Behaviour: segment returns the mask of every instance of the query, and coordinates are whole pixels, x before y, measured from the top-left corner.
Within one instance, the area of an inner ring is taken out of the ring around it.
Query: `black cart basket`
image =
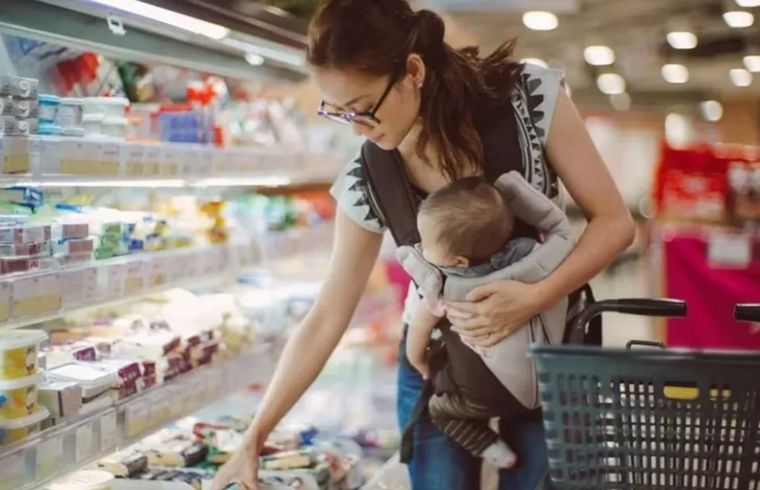
[[[649,342],[631,342],[626,350],[573,345],[533,347],[533,354],[538,372],[549,455],[550,479],[543,486],[554,490],[670,490],[713,489],[760,490],[760,353],[651,349],[631,348],[634,344],[653,345]],[[572,339],[580,339],[588,320],[605,311],[654,316],[684,316],[686,303],[672,300],[615,300],[598,302],[579,315],[573,326]],[[737,320],[760,321],[760,305],[740,305],[736,311]]]

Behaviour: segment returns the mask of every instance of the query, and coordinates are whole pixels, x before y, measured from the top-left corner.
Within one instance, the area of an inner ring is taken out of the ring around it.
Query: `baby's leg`
[[[436,426],[450,438],[463,447],[476,457],[482,458],[490,464],[498,468],[512,468],[516,462],[516,456],[506,443],[488,426],[489,419],[493,417],[490,411],[486,408],[455,394],[432,395],[429,405],[430,418]]]

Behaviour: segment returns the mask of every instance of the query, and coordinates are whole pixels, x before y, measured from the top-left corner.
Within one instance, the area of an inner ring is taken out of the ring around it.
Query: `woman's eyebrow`
[[[363,99],[368,97],[368,95],[362,95],[357,97],[356,97],[339,106],[341,108],[346,108],[354,104]]]

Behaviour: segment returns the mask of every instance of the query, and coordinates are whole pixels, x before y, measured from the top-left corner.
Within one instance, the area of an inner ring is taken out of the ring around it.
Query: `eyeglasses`
[[[343,124],[349,124],[356,123],[370,128],[378,126],[381,122],[375,115],[390,92],[391,89],[399,78],[399,74],[395,74],[391,76],[389,83],[373,108],[369,111],[358,112],[350,111],[330,111],[327,104],[323,99],[317,113],[321,116],[333,121]]]

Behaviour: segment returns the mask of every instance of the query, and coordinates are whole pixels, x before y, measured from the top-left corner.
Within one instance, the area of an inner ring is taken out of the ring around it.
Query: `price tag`
[[[100,448],[101,452],[110,450],[117,447],[118,441],[117,424],[116,411],[109,411],[100,418]]]
[[[51,314],[60,310],[62,306],[62,300],[63,294],[60,273],[46,275],[14,280],[12,288],[13,293],[12,310],[15,318],[21,318],[32,316]]]
[[[87,268],[65,271],[61,272],[61,278],[63,294],[63,305],[65,309],[90,303],[96,299],[98,286],[97,279],[97,271],[95,267],[87,267]]]
[[[164,285],[168,282],[167,278],[168,264],[166,257],[154,257],[149,263],[149,268],[150,272],[149,277],[149,287],[159,287]]]
[[[22,449],[14,453],[0,455],[0,475],[3,475],[0,479],[0,490],[17,490],[23,486],[27,479],[25,463],[25,453]]]
[[[105,176],[116,176],[120,175],[120,164],[122,159],[121,155],[122,149],[122,145],[117,142],[109,142],[102,145],[102,159],[97,174]]]
[[[162,163],[162,146],[157,144],[145,145],[144,161],[143,170],[143,175],[153,177],[160,175],[160,171]]]
[[[11,304],[11,299],[12,295],[11,284],[8,282],[2,282],[0,285],[0,322],[5,322],[10,318]]]
[[[107,277],[106,282],[106,296],[109,298],[120,298],[125,296],[126,278],[126,266],[122,264],[113,264],[108,267],[106,273]]]
[[[127,437],[133,438],[144,434],[148,427],[148,423],[150,416],[150,406],[147,400],[140,400],[126,406],[125,415],[125,429]]]
[[[174,144],[169,144],[164,147],[162,164],[161,169],[161,173],[163,176],[174,177],[180,174],[179,170],[182,157],[184,153],[183,149]]]
[[[126,295],[130,296],[139,294],[145,290],[145,272],[149,263],[141,260],[127,264],[126,268],[125,289]]]
[[[125,160],[125,174],[130,177],[142,176],[144,172],[145,148],[144,144],[135,143],[130,144],[126,144],[123,152],[123,156]]]
[[[750,235],[734,234],[721,234],[715,233],[710,236],[708,250],[708,260],[711,266],[718,268],[730,268],[745,269],[752,263],[752,240]]]
[[[163,425],[172,420],[171,399],[167,396],[168,394],[160,390],[152,395],[151,422],[154,426],[158,426]]]
[[[37,479],[42,479],[51,476],[56,470],[62,466],[63,462],[63,438],[60,436],[56,436],[42,442],[37,446],[36,461],[37,466],[36,475]]]
[[[92,457],[95,453],[95,449],[93,445],[94,440],[92,423],[88,423],[76,429],[75,434],[76,445],[75,450],[75,462],[80,463]]]
[[[40,138],[40,172],[43,174],[57,174],[60,172],[61,152],[61,140],[53,137]]]
[[[30,158],[30,142],[29,138],[13,137],[3,137],[3,146],[0,146],[0,154],[3,173],[27,173],[31,171]]]

